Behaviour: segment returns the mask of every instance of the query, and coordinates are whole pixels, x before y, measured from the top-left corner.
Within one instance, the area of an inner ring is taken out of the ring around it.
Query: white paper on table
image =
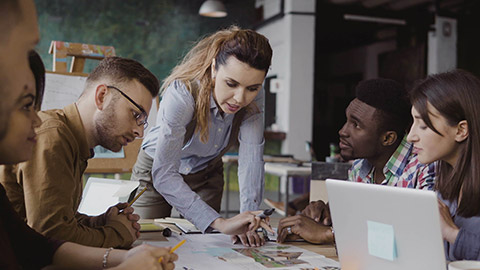
[[[173,246],[183,239],[188,241],[174,252],[180,257],[175,263],[175,269],[192,269],[197,270],[226,269],[239,270],[262,269],[300,269],[298,268],[313,269],[316,267],[321,270],[327,269],[323,267],[340,267],[339,263],[322,255],[297,247],[289,245],[280,245],[276,243],[267,242],[265,246],[256,249],[263,251],[277,250],[280,247],[282,251],[289,252],[299,252],[303,253],[297,258],[307,263],[297,264],[293,266],[269,268],[257,262],[252,258],[233,250],[232,248],[239,249],[246,248],[239,244],[233,245],[230,241],[230,236],[222,234],[207,234],[179,235],[175,234],[174,236],[169,238],[169,242],[160,242],[154,241],[145,243],[157,246]]]

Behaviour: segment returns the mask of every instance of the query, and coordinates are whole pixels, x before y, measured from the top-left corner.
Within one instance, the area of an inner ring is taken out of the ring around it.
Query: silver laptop
[[[432,191],[424,191],[418,190],[329,179],[326,183],[338,254],[342,270],[431,270],[446,270],[446,263],[440,225],[440,220],[436,194]]]

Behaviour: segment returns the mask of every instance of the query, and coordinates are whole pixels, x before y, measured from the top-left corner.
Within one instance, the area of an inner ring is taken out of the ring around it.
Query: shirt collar
[[[386,164],[383,170],[385,174],[389,171],[394,175],[401,175],[407,164],[413,149],[413,145],[407,141],[407,135],[405,134],[400,144],[390,158]]]
[[[87,160],[93,157],[93,151],[88,146],[87,138],[85,129],[78,110],[76,103],[73,103],[63,108],[64,112],[67,119],[67,124],[72,131],[72,135],[73,133],[79,146],[80,152],[80,158],[83,160]]]
[[[370,164],[367,159],[361,159],[360,161],[361,165],[360,163],[359,175],[361,179],[367,179],[367,177],[372,169],[373,165]]]
[[[229,118],[233,119],[234,114],[224,114],[224,115],[222,118],[221,111],[218,107],[217,103],[216,103],[212,92],[212,94],[210,97],[210,112],[218,119],[222,120],[231,119]]]
[[[210,97],[210,109],[213,110],[211,109],[216,109],[217,112],[218,110],[218,108],[214,98],[213,93],[212,93]]]
[[[404,169],[408,162],[408,158],[412,152],[412,148],[413,148],[412,144],[407,141],[407,135],[404,135],[401,142],[395,151],[387,162],[383,169],[385,176],[390,171],[394,175],[401,175]],[[362,159],[359,171],[359,176],[363,179],[367,179],[367,176],[371,173],[373,165],[369,163],[368,159]]]

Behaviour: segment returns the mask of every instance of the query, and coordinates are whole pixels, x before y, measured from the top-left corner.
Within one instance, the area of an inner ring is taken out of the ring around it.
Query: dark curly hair
[[[406,89],[399,83],[390,79],[377,78],[363,81],[358,84],[356,88],[356,97],[361,101],[377,109],[375,115],[379,123],[378,128],[378,132],[395,131],[400,139],[405,135],[411,124],[412,119],[410,113],[411,107]]]

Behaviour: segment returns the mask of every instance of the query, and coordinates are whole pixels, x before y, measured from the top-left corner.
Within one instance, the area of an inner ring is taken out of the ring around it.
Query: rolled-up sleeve
[[[453,254],[455,260],[480,260],[480,235],[469,231],[463,228],[460,228],[459,232],[455,241],[452,248]]]
[[[263,158],[264,144],[264,92],[263,88],[254,101],[258,111],[247,114],[240,127],[239,138],[239,157],[238,174],[240,193],[240,212],[249,211],[258,209],[262,200],[264,189],[264,162]]]
[[[166,90],[160,105],[157,122],[159,126],[159,130],[152,170],[153,183],[155,188],[165,199],[169,204],[173,206],[186,218],[190,221],[198,228],[204,232],[208,229],[210,224],[220,216],[217,212],[201,199],[184,181],[179,171],[182,149],[187,126],[194,114],[194,100],[192,96],[186,88],[181,82],[175,81]]]

